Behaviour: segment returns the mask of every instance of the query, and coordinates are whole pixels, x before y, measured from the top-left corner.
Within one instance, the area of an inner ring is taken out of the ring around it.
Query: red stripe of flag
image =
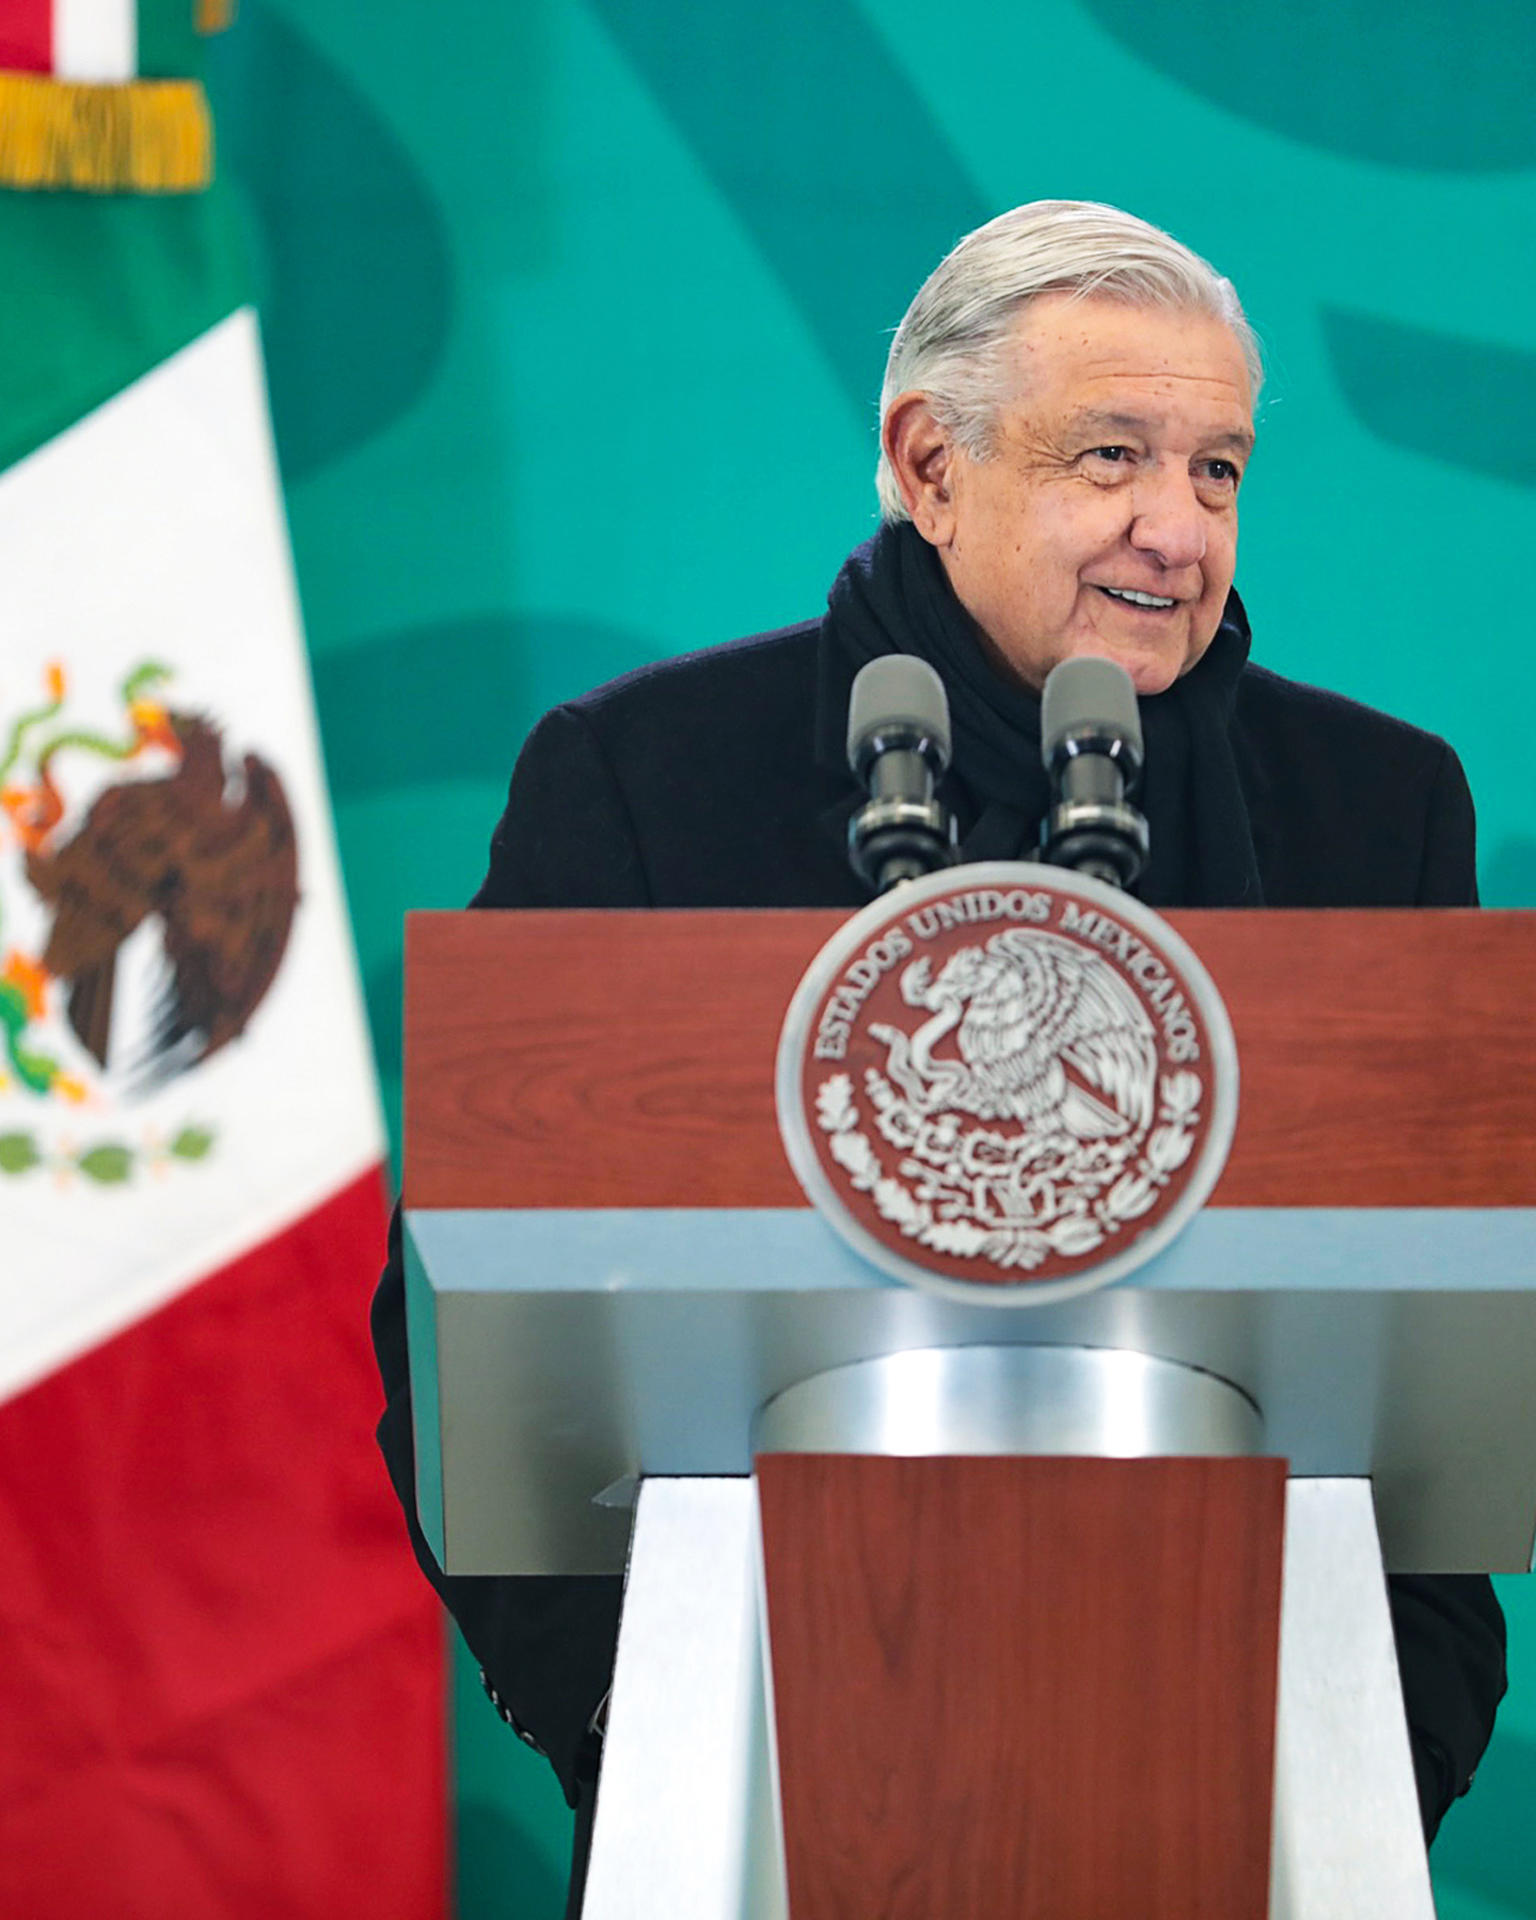
[[[366,1307],[384,1245],[382,1180],[375,1173],[117,1337],[0,1408],[0,1648],[4,1649],[4,1709],[0,1740],[0,1913],[26,1920],[274,1920],[328,1920],[357,1913],[440,1920],[447,1904],[445,1727],[440,1613],[416,1572],[371,1434],[380,1399],[365,1330]]]
[[[52,0],[0,0],[0,68],[48,73],[52,67],[53,42],[52,21]]]

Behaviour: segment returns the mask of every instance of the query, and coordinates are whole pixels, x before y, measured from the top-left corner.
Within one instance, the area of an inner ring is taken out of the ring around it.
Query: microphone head
[[[952,753],[947,695],[941,677],[925,660],[909,654],[897,653],[877,657],[866,664],[855,677],[850,695],[847,746],[850,767],[862,781],[873,756],[893,746],[922,752],[937,777],[948,767]]]
[[[1124,757],[1138,770],[1143,760],[1143,738],[1136,693],[1130,674],[1115,661],[1091,656],[1075,656],[1057,663],[1045,682],[1041,704],[1042,756],[1047,767],[1053,767],[1059,757],[1092,744],[1095,750]]]

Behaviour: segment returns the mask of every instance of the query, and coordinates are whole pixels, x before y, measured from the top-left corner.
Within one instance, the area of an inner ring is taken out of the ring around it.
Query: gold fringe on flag
[[[237,0],[194,0],[194,29],[201,34],[213,34],[227,30],[234,22],[237,9]]]
[[[0,72],[0,187],[108,192],[127,191],[174,193],[200,190],[210,183],[213,170],[212,118],[201,83],[185,80],[144,80],[121,84],[68,83],[29,73]]]

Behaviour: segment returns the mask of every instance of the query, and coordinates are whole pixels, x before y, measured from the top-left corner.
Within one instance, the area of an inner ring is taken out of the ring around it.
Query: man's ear
[[[882,431],[882,445],[913,524],[921,536],[940,549],[950,546],[955,532],[954,487],[956,479],[957,452],[949,434],[934,415],[928,395],[915,390],[898,396],[886,410]]]

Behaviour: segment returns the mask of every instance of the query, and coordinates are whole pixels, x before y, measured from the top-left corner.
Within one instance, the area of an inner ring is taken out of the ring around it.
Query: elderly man
[[[894,338],[881,404],[880,531],[845,563],[821,619],[645,669],[546,715],[522,750],[476,906],[860,906],[868,896],[844,857],[847,820],[860,799],[843,757],[849,685],[867,659],[896,650],[924,656],[945,680],[954,726],[954,766],[945,783],[966,859],[1029,858],[1049,799],[1039,751],[1039,688],[1056,662],[1083,652],[1122,661],[1142,695],[1152,859],[1136,890],[1153,906],[1464,906],[1475,902],[1472,802],[1455,753],[1432,735],[1250,665],[1247,615],[1233,589],[1240,485],[1253,446],[1259,355],[1232,286],[1169,235],[1109,207],[1044,201],[1008,212],[963,240],[923,286]],[[579,1816],[590,1810],[619,1604],[617,1579],[447,1579],[416,1529],[398,1228],[373,1321],[389,1404],[379,1433],[425,1569],[455,1614],[505,1716],[550,1757]],[[1482,1754],[1504,1686],[1503,1619],[1485,1578],[1396,1578],[1391,1594],[1425,1832],[1430,1837]]]

